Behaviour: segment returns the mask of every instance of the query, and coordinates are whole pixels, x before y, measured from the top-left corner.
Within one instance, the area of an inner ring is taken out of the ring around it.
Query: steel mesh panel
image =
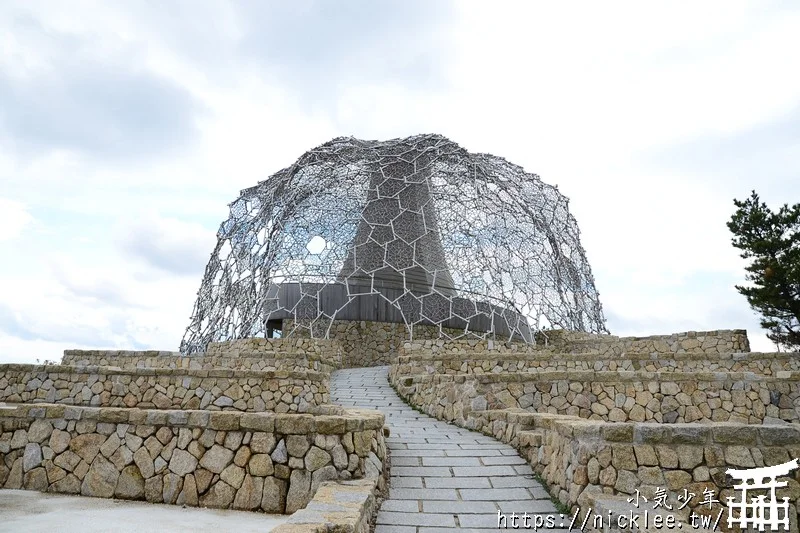
[[[420,135],[382,142],[339,137],[304,154],[292,165],[245,191],[230,206],[230,217],[220,225],[216,246],[207,265],[189,325],[179,348],[184,353],[203,352],[209,342],[267,335],[267,320],[285,320],[312,337],[327,337],[336,318],[403,322],[412,336],[415,324],[438,326],[442,336],[533,340],[532,333],[547,326],[596,333],[607,332],[591,270],[580,242],[578,225],[568,210],[568,200],[553,187],[503,159],[489,154],[472,154],[440,135]]]

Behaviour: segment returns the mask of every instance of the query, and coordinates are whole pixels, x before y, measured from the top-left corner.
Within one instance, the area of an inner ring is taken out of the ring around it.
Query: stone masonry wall
[[[744,352],[750,351],[746,330],[730,330],[692,331],[661,335],[641,337],[622,337],[561,330],[551,330],[537,333],[537,344],[546,345],[562,350],[578,352],[595,349],[591,347],[604,344],[617,347],[627,351],[651,353],[681,353],[685,352],[696,353],[703,352],[707,353]]]
[[[404,324],[372,321],[354,321],[336,320],[332,325],[329,337],[341,347],[342,359],[342,368],[350,368],[379,366],[391,364],[398,351],[409,338],[409,333]],[[439,328],[425,325],[415,325],[413,332],[416,339],[438,339],[440,335]],[[309,330],[302,328],[297,328],[287,340],[295,338],[304,338],[304,335],[310,335]],[[294,326],[294,320],[283,320],[283,331],[291,331]],[[445,329],[445,334],[456,335],[463,332]]]
[[[340,321],[334,321],[328,338],[334,341],[342,348],[342,368],[366,367],[390,364],[391,360],[397,349],[408,338],[405,325],[396,323],[360,321]],[[298,328],[292,334],[292,338],[301,338],[308,333],[306,329]],[[286,319],[283,323],[283,331],[290,331],[294,326],[294,321]]]
[[[249,338],[230,341],[209,343],[205,356],[215,357],[219,356],[228,357],[253,356],[268,357],[272,354],[272,358],[292,358],[292,356],[307,357],[325,362],[335,367],[340,368],[341,348],[336,341],[321,339],[311,339],[298,337],[290,338]]]
[[[577,340],[569,342],[566,348],[570,353],[596,353],[610,355],[617,355],[628,352],[641,353],[701,353],[708,354],[750,352],[749,341],[745,330],[714,330],[716,331],[696,332],[692,331],[666,335],[643,337],[617,337],[609,336],[609,339],[591,340]]]
[[[513,354],[536,354],[544,351],[564,354],[591,353],[606,357],[626,353],[649,354],[675,354],[692,353],[705,354],[750,352],[749,341],[745,330],[720,330],[701,332],[694,331],[647,337],[620,337],[608,335],[596,335],[585,333],[566,332],[557,330],[545,333],[553,340],[545,345],[540,335],[536,336],[538,344],[517,344],[485,339],[477,340],[416,340],[403,343],[402,348],[398,351],[399,355],[441,355],[445,354],[473,356],[490,352],[498,355]]]
[[[616,422],[630,421],[667,423],[725,421],[755,424],[783,422],[800,422],[800,372],[781,371],[770,377],[746,373],[697,373],[607,372],[575,371],[476,375],[420,375],[399,378],[395,372],[389,377],[398,392],[412,404],[434,417],[459,424],[464,424],[472,411],[518,407],[534,411],[579,416],[583,418]]]
[[[253,412],[272,411],[279,413],[308,411],[313,407],[329,402],[329,375],[315,372],[273,372],[214,370],[154,369],[136,369],[126,370],[108,367],[75,367],[55,365],[36,365],[2,364],[0,368],[0,401],[64,403],[90,406],[130,407],[172,409],[236,410]]]
[[[689,512],[716,517],[723,508],[701,504],[703,492],[709,490],[724,503],[729,495],[739,499],[727,470],[772,466],[800,458],[800,361],[797,354],[751,354],[746,334],[743,330],[711,331],[642,338],[622,338],[550,331],[547,345],[523,346],[484,341],[417,341],[405,343],[390,370],[390,381],[401,397],[411,405],[439,419],[486,433],[517,448],[560,501],[574,510],[617,505],[640,493],[651,501],[658,491],[666,491],[671,502],[680,504],[678,498],[686,490],[699,496],[676,515],[686,524]],[[800,469],[781,479],[788,484],[777,496],[791,500],[789,531],[797,533],[800,496]]]
[[[573,508],[579,504],[584,510],[591,506],[591,497],[603,493],[631,497],[638,491],[651,502],[658,488],[667,491],[669,501],[676,503],[685,488],[696,496],[682,514],[686,517],[689,512],[716,517],[721,509],[720,505],[700,505],[704,490],[713,490],[717,500],[725,502],[728,495],[738,499],[732,480],[726,473],[727,468],[741,469],[777,465],[800,457],[800,425],[764,426],[744,426],[724,423],[683,425],[677,424],[607,423],[560,415],[528,413],[517,409],[474,413],[466,426],[493,436],[516,447],[548,485],[561,502]],[[779,499],[786,496],[792,501],[790,531],[797,532],[797,504],[800,500],[800,469],[780,480],[788,483],[787,488],[777,490]]]
[[[163,368],[205,370],[222,369],[264,371],[310,371],[330,373],[337,368],[328,362],[311,355],[306,356],[295,353],[284,354],[271,352],[247,356],[241,355],[235,357],[199,355],[185,356],[177,352],[141,351],[66,350],[61,362],[62,365],[79,366],[110,366],[124,369],[147,368]]]
[[[613,358],[596,354],[562,354],[547,351],[539,353],[503,354],[488,352],[470,356],[449,354],[436,355],[430,354],[400,355],[392,369],[397,375],[432,374],[482,374],[518,372],[559,371],[622,371],[675,372],[752,372],[763,375],[773,375],[779,371],[791,371],[800,372],[800,359],[795,354],[783,352],[770,353],[748,352],[743,353],[703,354],[688,353],[664,355],[660,354],[627,353]]]
[[[47,404],[0,407],[0,487],[184,505],[262,511],[270,513],[291,513],[305,506],[322,482],[380,476],[383,471],[386,449],[382,428],[385,419],[380,412],[328,406],[315,415],[193,411],[170,411],[83,407]]]

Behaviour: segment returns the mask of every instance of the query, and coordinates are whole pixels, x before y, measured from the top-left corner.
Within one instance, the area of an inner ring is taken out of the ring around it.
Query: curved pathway
[[[512,529],[511,513],[552,517],[558,529],[537,528],[539,532],[566,531],[572,517],[559,514],[541,485],[531,477],[532,470],[513,448],[490,437],[440,421],[414,410],[402,401],[388,383],[388,366],[342,370],[334,372],[331,379],[331,402],[343,405],[377,409],[383,412],[391,432],[386,442],[391,454],[391,474],[389,496],[383,503],[378,513],[375,533],[453,533],[457,531],[498,532],[498,513],[504,515],[508,529]],[[534,523],[532,518],[527,528],[519,521],[518,528],[533,530]]]

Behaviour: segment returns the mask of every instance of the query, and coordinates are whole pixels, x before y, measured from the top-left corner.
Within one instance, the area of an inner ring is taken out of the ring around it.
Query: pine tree
[[[777,212],[771,211],[753,190],[750,197],[743,201],[733,200],[737,208],[727,225],[734,236],[732,240],[733,246],[742,250],[741,257],[753,260],[747,268],[746,280],[752,283],[749,287],[735,286],[739,293],[745,296],[751,307],[762,315],[761,326],[769,331],[767,337],[778,345],[790,349],[800,349],[800,204],[782,206]]]

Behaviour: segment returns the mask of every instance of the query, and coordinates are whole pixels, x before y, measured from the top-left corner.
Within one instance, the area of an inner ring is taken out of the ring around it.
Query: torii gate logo
[[[778,477],[787,475],[799,467],[799,459],[773,466],[741,470],[727,469],[726,473],[742,483],[734,485],[734,489],[741,491],[741,500],[737,501],[732,497],[728,497],[728,527],[738,525],[744,529],[751,526],[765,532],[765,527],[769,526],[771,531],[777,531],[780,525],[784,531],[789,531],[789,498],[784,496],[780,502],[776,495],[776,489],[786,487],[788,483],[784,481],[777,481]],[[748,490],[765,490],[769,488],[769,500],[765,495],[751,496],[748,502]],[[732,513],[735,509],[739,511],[739,517],[734,517]]]

